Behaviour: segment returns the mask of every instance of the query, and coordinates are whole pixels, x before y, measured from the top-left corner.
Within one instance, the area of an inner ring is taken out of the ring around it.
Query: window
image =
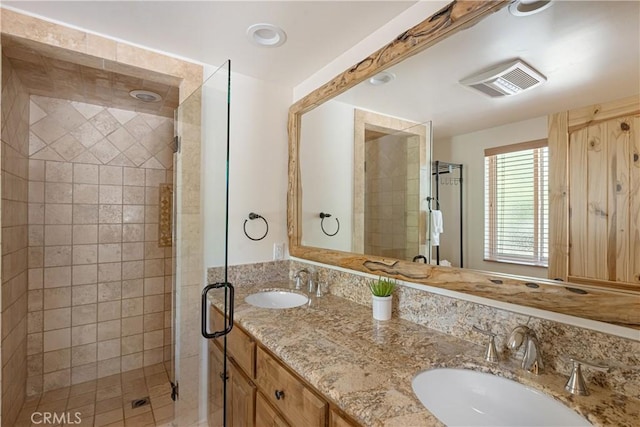
[[[544,266],[548,266],[548,149],[546,140],[540,140],[489,149],[485,150],[485,233],[484,256],[485,260]]]

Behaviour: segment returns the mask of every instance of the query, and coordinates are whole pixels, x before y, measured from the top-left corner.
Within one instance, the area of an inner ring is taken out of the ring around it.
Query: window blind
[[[546,140],[542,140],[485,150],[485,231],[484,254],[485,260],[518,263],[544,266],[548,266],[548,151]]]

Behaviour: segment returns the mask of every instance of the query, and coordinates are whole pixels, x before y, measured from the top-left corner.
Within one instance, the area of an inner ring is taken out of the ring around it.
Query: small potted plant
[[[380,276],[377,280],[373,280],[369,282],[369,287],[372,293],[372,299],[373,317],[377,320],[388,320],[391,318],[392,306],[392,293],[396,286],[396,282],[397,281]]]

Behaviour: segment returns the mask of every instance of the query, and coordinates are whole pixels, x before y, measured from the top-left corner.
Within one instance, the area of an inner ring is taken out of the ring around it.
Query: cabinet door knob
[[[275,396],[277,400],[284,399],[284,391],[278,390],[275,391]]]

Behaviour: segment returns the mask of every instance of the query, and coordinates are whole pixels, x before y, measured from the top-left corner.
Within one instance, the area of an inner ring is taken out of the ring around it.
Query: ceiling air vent
[[[460,83],[475,89],[491,97],[498,97],[514,95],[537,86],[547,80],[543,75],[519,59],[494,67],[489,70],[461,80]]]

